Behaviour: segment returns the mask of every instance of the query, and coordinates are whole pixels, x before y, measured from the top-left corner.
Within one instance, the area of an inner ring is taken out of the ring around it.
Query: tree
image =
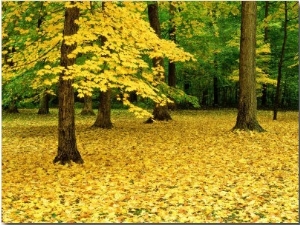
[[[72,161],[79,164],[83,163],[83,161],[77,147],[75,132],[75,121],[74,98],[74,92],[72,84],[74,80],[68,79],[67,75],[68,67],[74,65],[75,61],[75,58],[69,58],[68,56],[76,47],[76,42],[66,44],[65,38],[61,46],[61,60],[60,65],[65,68],[59,77],[58,95],[59,101],[59,111],[58,134],[58,151],[56,156],[53,161],[55,163],[59,162],[63,165]],[[79,9],[73,1],[70,6],[65,9],[65,18],[63,34],[64,37],[73,35],[77,33],[79,26],[75,22],[79,17]]]
[[[256,81],[256,65],[255,61],[256,55],[256,27],[257,3],[254,1],[246,1],[242,3],[242,13],[241,28],[240,47],[240,51],[239,82],[240,86],[239,93],[239,99],[238,112],[237,117],[236,124],[233,129],[251,130],[255,130],[261,132],[265,130],[259,125],[256,117],[257,111]]]
[[[159,18],[158,13],[158,2],[148,3],[148,18],[149,16],[150,25],[154,30],[158,37],[161,38],[161,34]],[[153,112],[153,118],[156,120],[170,120],[172,119],[169,113],[167,104],[162,105],[158,103],[156,103]],[[156,57],[152,59],[153,67],[159,68],[159,67],[163,68],[164,64],[163,58],[161,57]],[[161,72],[158,76],[162,83],[164,80],[164,73],[162,70]]]
[[[287,40],[287,34],[288,16],[288,12],[287,3],[285,0],[284,5],[284,26],[283,31],[284,33],[283,40],[280,57],[278,64],[278,70],[277,83],[275,96],[273,114],[273,120],[277,120],[277,116],[278,108],[280,101],[281,91],[281,87],[282,69],[284,60],[286,44]]]
[[[106,129],[110,129],[114,126],[113,125],[111,121],[111,92],[112,92],[110,87],[106,87],[106,90],[104,90],[105,88],[101,90],[100,91],[99,100],[99,104],[97,117],[95,122],[92,126],[97,127]],[[107,39],[106,37],[101,35],[100,37],[101,41],[101,46],[104,46]],[[102,10],[105,15],[106,5],[110,3],[104,2],[102,2]]]
[[[170,21],[169,20],[170,24],[169,36],[170,40],[174,41],[175,44],[176,42],[176,26],[174,20],[174,16],[176,8],[175,3],[176,2],[170,1],[169,4]],[[176,66],[174,62],[170,62],[169,60],[168,65],[168,85],[172,87],[175,87],[176,85]]]
[[[38,114],[49,114],[49,93],[48,95],[47,90],[43,91],[40,95],[40,106],[38,112]]]
[[[84,103],[83,108],[80,114],[83,115],[95,115],[94,110],[93,112],[92,101],[92,96],[84,95]]]

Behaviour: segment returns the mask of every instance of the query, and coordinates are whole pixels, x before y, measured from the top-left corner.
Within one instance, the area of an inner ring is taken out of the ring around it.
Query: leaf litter
[[[281,112],[278,121],[272,121],[272,111],[258,111],[258,121],[268,132],[261,133],[240,131],[230,132],[235,123],[236,110],[194,111],[172,111],[172,121],[144,124],[142,119],[133,118],[127,111],[113,110],[112,117],[114,128],[109,130],[91,128],[95,118],[76,115],[76,132],[78,148],[85,162],[83,165],[73,164],[69,166],[53,165],[52,161],[57,152],[57,111],[53,109],[50,115],[35,115],[34,110],[22,110],[20,115],[3,114],[2,129],[2,219],[4,223],[53,222],[228,222],[299,222],[298,181],[298,112]]]

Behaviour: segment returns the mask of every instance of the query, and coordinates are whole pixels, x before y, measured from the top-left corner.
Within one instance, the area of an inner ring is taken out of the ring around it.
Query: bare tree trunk
[[[84,103],[83,108],[81,112],[81,115],[95,115],[94,110],[93,112],[92,101],[92,96],[90,96],[84,95]]]
[[[98,112],[96,120],[93,126],[96,127],[98,127],[106,129],[111,129],[113,126],[111,120],[111,89],[108,89],[108,90],[104,92],[100,92],[100,100]]]
[[[175,44],[176,40],[176,27],[174,22],[174,18],[175,10],[176,10],[175,5],[174,7],[172,0],[171,2],[170,0],[169,5],[170,20],[169,22],[171,27],[169,31],[169,36],[170,40],[172,40]],[[168,85],[172,87],[175,87],[176,85],[176,66],[174,62],[169,62],[168,65]]]
[[[268,27],[267,25],[264,29],[264,42],[267,42],[268,40],[268,39],[269,35],[268,37],[269,31]],[[269,1],[265,1],[265,18],[267,18],[269,14]]]
[[[148,15],[151,27],[152,27],[158,36],[159,37],[161,37],[160,22],[159,23],[158,10],[158,3],[156,2],[152,2],[154,3],[148,3]],[[153,115],[154,119],[157,120],[170,120],[172,119],[169,113],[168,106],[166,105],[162,105],[156,104],[154,108]],[[154,58],[153,61],[153,67],[161,66],[162,68],[164,65],[163,58]],[[163,73],[160,77],[164,77]]]
[[[64,71],[59,78],[58,92],[59,104],[59,113],[58,136],[58,151],[57,155],[53,161],[54,163],[58,162],[63,165],[72,161],[79,164],[83,163],[81,156],[77,148],[75,132],[75,121],[74,98],[74,92],[72,84],[73,80],[70,79],[66,80],[63,79],[64,75]],[[77,33],[78,29],[78,25],[74,22],[79,18],[79,8],[74,7],[72,8],[67,8],[65,9],[64,36],[70,36]],[[74,58],[68,58],[67,56],[76,48],[76,44],[68,45],[63,40],[61,47],[61,61],[60,65],[67,69],[67,67],[72,65],[76,62]]]
[[[257,3],[254,1],[246,1],[242,3],[242,14],[240,48],[240,55],[239,78],[240,87],[239,96],[239,100],[238,113],[237,117],[236,124],[233,129],[251,130],[255,130],[260,132],[264,130],[259,124],[256,118],[257,110],[256,82],[255,70],[256,66],[255,58],[256,54],[256,25]]]
[[[19,113],[19,111],[17,107],[16,102],[17,101],[13,100],[9,103],[9,105],[6,111],[6,112],[11,113]]]
[[[284,2],[285,6],[285,11],[284,30],[284,34],[282,47],[279,61],[278,66],[278,74],[277,81],[276,92],[274,102],[273,116],[273,120],[277,120],[277,115],[278,109],[280,102],[281,92],[281,88],[282,70],[284,60],[285,50],[287,38],[287,32],[288,16],[287,3],[286,1]]]
[[[38,112],[38,114],[49,114],[49,94],[45,91],[41,94],[40,99],[40,106]]]

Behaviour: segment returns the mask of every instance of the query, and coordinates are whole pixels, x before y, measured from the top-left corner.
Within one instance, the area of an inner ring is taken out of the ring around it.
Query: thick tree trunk
[[[284,34],[282,47],[279,61],[278,66],[278,74],[277,81],[276,92],[274,102],[273,116],[273,120],[277,120],[277,115],[278,109],[280,102],[281,92],[281,88],[282,70],[284,60],[285,50],[287,38],[287,30],[288,18],[287,3],[286,1],[284,2],[285,6],[285,11],[284,30]]]
[[[49,114],[49,95],[46,91],[42,93],[40,97],[40,106],[38,112],[38,114]]]
[[[93,104],[92,100],[92,96],[89,96],[85,95],[84,98],[84,103],[82,111],[81,110],[81,115],[95,115],[94,110],[93,112],[92,102]]]
[[[64,75],[64,71],[59,78],[58,92],[59,104],[59,113],[58,136],[58,151],[57,155],[53,161],[54,163],[58,162],[63,165],[72,161],[76,163],[83,163],[81,156],[77,148],[75,132],[75,121],[74,98],[74,91],[72,86],[73,80],[70,79],[66,80],[63,79]],[[74,23],[79,17],[79,10],[76,6],[72,8],[65,8],[64,36],[69,36],[77,33],[78,29],[78,25]],[[76,44],[68,45],[63,41],[61,48],[61,61],[60,65],[66,68],[74,64],[76,60],[73,58],[68,58],[67,55],[71,53],[76,47]]]
[[[242,17],[241,30],[240,53],[239,80],[240,85],[239,94],[239,102],[237,119],[236,124],[233,129],[251,130],[255,130],[260,132],[264,130],[259,124],[256,118],[257,108],[256,83],[255,72],[256,62],[255,64],[256,48],[256,19],[257,5],[255,1],[246,1],[242,3]]]
[[[148,15],[150,23],[150,25],[154,30],[158,36],[159,37],[161,37],[161,33],[159,20],[158,11],[158,3],[156,2],[152,2],[154,3],[148,3]],[[167,105],[161,106],[158,104],[156,104],[154,108],[153,115],[153,116],[155,120],[171,120],[171,117],[169,113],[168,107]],[[153,61],[153,67],[160,66],[164,67],[164,63],[163,58],[154,58]],[[164,77],[163,73],[160,77]]]
[[[97,117],[95,122],[93,126],[96,127],[107,129],[111,129],[113,126],[111,120],[111,90],[110,88],[105,92],[100,92],[100,102]]]

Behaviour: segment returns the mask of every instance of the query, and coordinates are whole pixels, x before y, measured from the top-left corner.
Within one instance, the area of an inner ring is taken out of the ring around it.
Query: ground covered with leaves
[[[2,221],[6,223],[32,222],[206,222],[298,222],[298,112],[280,112],[277,121],[272,121],[272,111],[259,111],[258,119],[263,128],[268,131],[263,133],[236,131],[230,132],[235,123],[237,110],[204,111],[172,111],[173,120],[168,122],[156,122],[152,124],[144,124],[142,119],[136,119],[126,111],[118,110],[112,111],[113,130],[90,128],[96,118],[76,115],[76,120],[78,147],[84,161],[83,165],[60,166],[52,163],[57,151],[57,110],[52,109],[50,115],[37,115],[35,110],[20,110],[21,114],[15,115],[3,114],[2,121]]]

